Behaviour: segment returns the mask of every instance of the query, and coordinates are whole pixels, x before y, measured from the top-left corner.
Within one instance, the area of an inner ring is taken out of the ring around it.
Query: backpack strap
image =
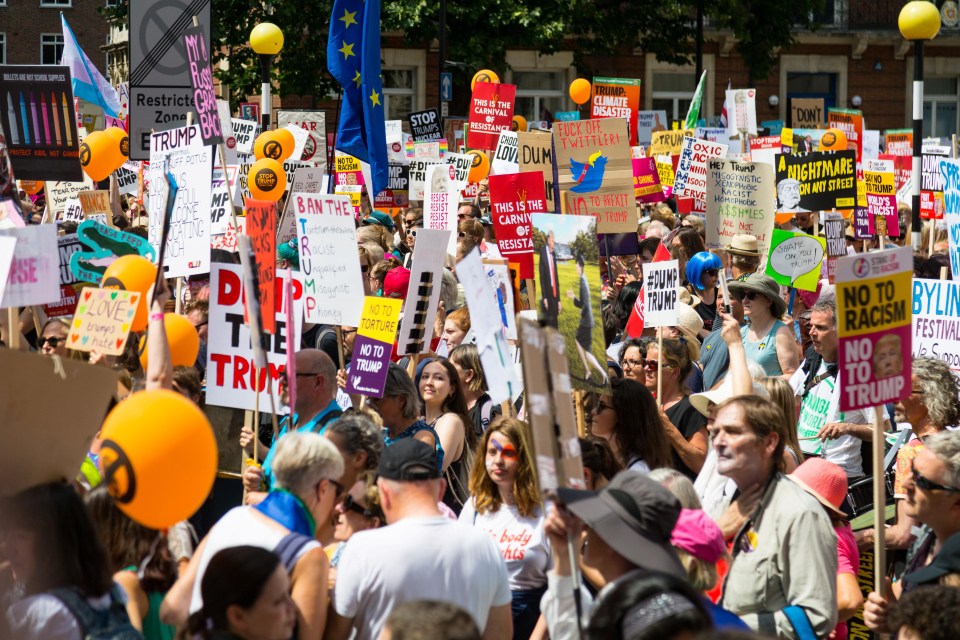
[[[299,556],[300,551],[309,543],[315,539],[295,532],[291,532],[284,537],[272,551],[280,558],[281,562],[286,569],[288,573],[292,572]]]
[[[816,640],[817,637],[814,631],[806,613],[802,607],[795,605],[791,605],[782,610],[790,622],[799,640]]]
[[[80,628],[82,637],[87,637],[90,631],[97,625],[98,617],[97,613],[80,593],[79,590],[73,587],[65,587],[51,590],[49,594],[57,598],[66,607],[76,620]]]

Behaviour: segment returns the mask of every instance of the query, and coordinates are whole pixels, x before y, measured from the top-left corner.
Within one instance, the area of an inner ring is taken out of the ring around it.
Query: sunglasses
[[[38,349],[43,349],[46,344],[49,344],[51,349],[55,349],[62,343],[66,343],[67,338],[55,337],[46,338],[42,337],[37,340]]]
[[[713,276],[715,277],[719,274],[719,270],[717,269],[707,269],[703,271],[703,274]]]
[[[338,500],[345,492],[345,489],[343,485],[336,480],[328,478],[327,477],[327,481],[334,487],[336,492],[335,494]]]
[[[645,369],[652,370],[656,370],[660,365],[660,361],[649,360],[645,360],[643,364]],[[664,363],[662,368],[667,369],[671,368],[675,365],[669,365],[671,364]]]
[[[343,499],[340,506],[344,512],[351,511],[365,518],[373,518],[375,514],[355,501],[352,495],[348,494]]]
[[[748,291],[743,294],[743,299],[747,300],[751,300],[751,301],[755,299],[764,297],[762,293],[752,291]]]
[[[278,379],[281,384],[286,384],[288,380],[288,375],[286,371],[281,371],[278,375]],[[310,377],[320,375],[320,372],[308,372],[300,373],[296,373],[296,377]]]
[[[415,228],[407,231],[407,235],[409,236],[416,237],[417,233],[417,229]]]
[[[599,414],[607,410],[613,410],[614,408],[613,406],[602,402],[597,402],[597,403],[592,410],[594,414]]]
[[[946,486],[936,483],[923,476],[920,472],[916,470],[914,462],[911,460],[911,470],[913,481],[917,487],[925,491],[943,491],[953,493],[960,493],[960,489]]]

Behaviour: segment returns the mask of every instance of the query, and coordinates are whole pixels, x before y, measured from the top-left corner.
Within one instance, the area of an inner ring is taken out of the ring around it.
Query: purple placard
[[[224,142],[213,85],[208,43],[207,43],[203,32],[198,26],[184,30],[184,43],[190,70],[191,81],[193,89],[194,107],[198,117],[197,123],[200,127],[201,135],[204,145],[220,144]]]
[[[866,207],[856,207],[854,210],[853,222],[854,230],[854,234],[857,239],[871,239],[875,233],[874,220]]]
[[[358,394],[370,397],[382,398],[393,346],[358,334],[355,338],[353,351],[347,381],[346,390],[348,394]]]

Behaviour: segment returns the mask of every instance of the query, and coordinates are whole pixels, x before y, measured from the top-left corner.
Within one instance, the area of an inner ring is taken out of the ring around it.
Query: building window
[[[411,112],[417,110],[416,89],[416,69],[383,69],[382,73],[385,115],[387,120],[403,120]]]
[[[960,108],[960,84],[957,77],[933,77],[924,79],[923,137],[932,137],[948,138],[957,131],[960,120]]]
[[[49,7],[64,8],[68,8],[72,6],[72,0],[40,0],[40,7]]]
[[[0,33],[0,64],[6,64],[6,33]]]
[[[654,72],[651,94],[652,98],[652,109],[666,111],[668,117],[671,121],[684,119],[688,112],[697,83],[696,73],[670,72]],[[703,112],[700,117],[705,117]]]
[[[515,113],[533,121],[542,120],[552,121],[554,112],[563,109],[567,101],[565,90],[565,74],[561,71],[513,71],[512,79],[517,88],[516,94]]]
[[[59,65],[62,57],[64,46],[64,39],[62,34],[41,34],[41,64],[48,65]]]
[[[837,89],[838,81],[838,73],[812,73],[790,72],[787,76],[787,98],[788,102],[793,99],[814,99],[821,98],[824,102],[824,119],[828,109],[837,107],[838,103]]]

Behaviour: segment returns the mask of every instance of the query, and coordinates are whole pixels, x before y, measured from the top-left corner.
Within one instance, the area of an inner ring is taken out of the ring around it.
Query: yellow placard
[[[357,334],[371,339],[392,345],[396,337],[403,300],[370,296],[365,297],[361,321]]]
[[[875,333],[881,330],[886,330],[911,325],[912,273],[907,270],[887,276],[855,281],[837,282],[837,296],[840,301],[837,320],[839,337],[853,337]]]

